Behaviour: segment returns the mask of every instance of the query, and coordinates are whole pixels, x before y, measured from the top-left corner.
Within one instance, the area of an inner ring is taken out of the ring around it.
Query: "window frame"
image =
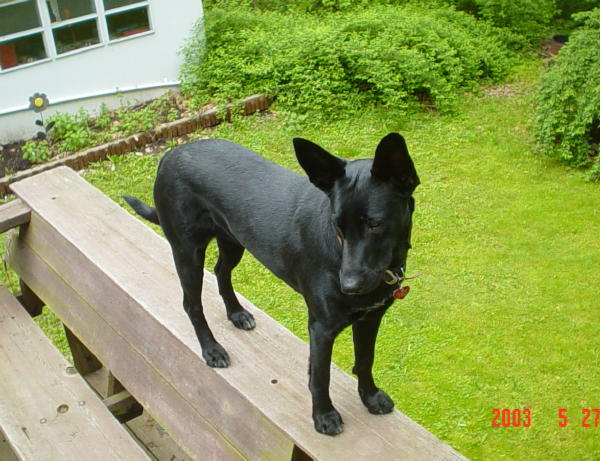
[[[14,40],[41,33],[46,57],[33,62],[20,64],[4,69],[0,67],[0,75],[44,63],[61,59],[91,50],[104,47],[156,33],[155,32],[149,0],[136,1],[128,5],[106,10],[104,6],[104,0],[93,0],[95,12],[64,20],[52,22],[48,6],[46,0],[11,0],[0,3],[0,8],[30,1],[35,2],[41,25],[31,29],[7,35],[0,36],[0,45]],[[95,20],[98,36],[98,43],[86,46],[62,53],[58,53],[53,30],[91,20]],[[128,36],[111,39],[108,28],[107,17],[132,10],[145,8],[148,18],[148,30]]]

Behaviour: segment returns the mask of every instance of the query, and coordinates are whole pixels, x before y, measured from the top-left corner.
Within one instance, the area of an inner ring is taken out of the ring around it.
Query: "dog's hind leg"
[[[245,248],[237,242],[225,236],[218,236],[217,241],[219,252],[219,256],[215,268],[219,292],[222,297],[226,307],[227,315],[228,319],[233,323],[235,327],[246,330],[252,330],[255,326],[255,320],[251,313],[242,307],[234,292],[231,279],[232,270],[237,266],[241,259]]]
[[[203,269],[207,242],[202,242],[202,244],[192,247],[173,248],[173,254],[176,267],[184,294],[183,306],[190,319],[202,348],[202,355],[208,365],[212,367],[224,368],[230,365],[230,359],[227,352],[215,339],[209,327],[204,314],[201,297],[203,281]]]

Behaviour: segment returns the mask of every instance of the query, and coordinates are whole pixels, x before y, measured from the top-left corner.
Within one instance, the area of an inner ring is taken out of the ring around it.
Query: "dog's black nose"
[[[363,281],[361,277],[355,276],[346,276],[341,278],[341,289],[342,293],[349,295],[356,295],[362,293],[364,290]]]

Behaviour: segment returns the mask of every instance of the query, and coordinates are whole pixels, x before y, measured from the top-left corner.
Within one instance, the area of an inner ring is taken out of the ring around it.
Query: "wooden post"
[[[74,365],[78,372],[83,376],[87,376],[99,370],[103,367],[102,363],[97,358],[79,339],[67,326],[63,324],[67,340],[72,353]],[[110,397],[121,392],[126,391],[124,387],[109,370],[105,370],[101,378],[94,381],[94,387],[98,393],[104,397]]]
[[[124,423],[141,415],[143,411],[143,408],[128,391],[124,390],[110,396],[103,400],[104,403],[112,414],[115,416],[120,423]]]
[[[101,368],[102,364],[97,358],[74,334],[67,326],[63,324],[64,331],[73,357],[74,365],[78,372],[83,376],[87,375]]]
[[[23,282],[23,280],[19,279],[21,294],[18,298],[19,301],[23,306],[29,314],[30,316],[34,317],[40,315],[45,304],[29,287],[28,285]]]
[[[125,390],[124,386],[117,380],[110,370],[108,374],[107,395],[108,397],[121,392]]]

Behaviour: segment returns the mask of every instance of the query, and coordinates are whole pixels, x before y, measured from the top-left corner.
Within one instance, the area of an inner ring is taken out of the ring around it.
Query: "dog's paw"
[[[393,410],[394,406],[394,402],[383,390],[377,389],[374,393],[367,395],[360,393],[362,401],[367,408],[370,413],[379,415],[384,414],[388,414]]]
[[[228,354],[222,346],[217,343],[203,350],[202,354],[208,366],[215,368],[227,368],[230,364],[230,359]]]
[[[343,431],[343,421],[341,416],[337,410],[333,409],[330,411],[322,414],[318,414],[313,416],[314,424],[316,431],[320,433],[333,436],[338,434]]]
[[[254,329],[256,325],[255,320],[252,314],[245,310],[233,313],[229,316],[229,320],[233,323],[235,327],[241,329],[245,330],[249,330]]]

